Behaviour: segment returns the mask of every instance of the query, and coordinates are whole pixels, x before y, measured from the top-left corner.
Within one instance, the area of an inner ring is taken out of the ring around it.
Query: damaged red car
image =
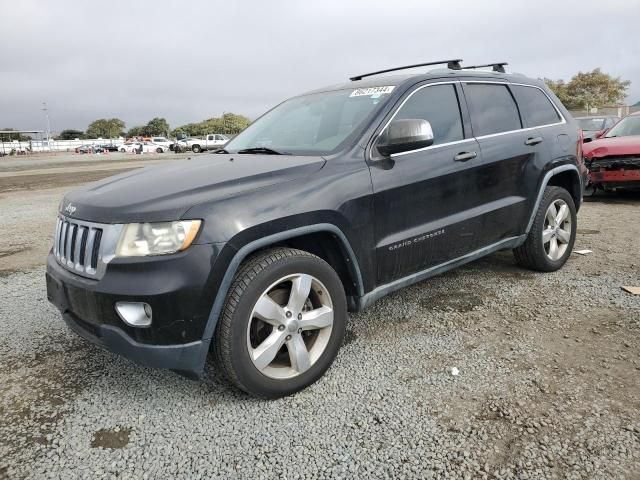
[[[640,189],[640,111],[627,116],[598,138],[591,141],[585,140],[583,147],[584,161],[589,170],[589,182],[585,189],[585,195],[595,195],[598,190]]]

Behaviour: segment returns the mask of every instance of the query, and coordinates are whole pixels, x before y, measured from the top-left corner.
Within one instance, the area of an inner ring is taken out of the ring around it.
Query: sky
[[[172,127],[232,112],[253,118],[288,97],[320,87],[345,81],[352,75],[391,67],[450,58],[462,58],[466,64],[507,61],[509,70],[532,76],[567,80],[576,73],[601,67],[604,72],[632,81],[627,103],[640,102],[640,0],[579,1],[569,0],[542,0],[384,1],[374,0],[352,1],[241,0],[139,1],[0,0],[0,128],[44,129],[46,124],[42,104],[46,102],[53,132],[68,128],[83,130],[94,119],[119,117],[130,127],[143,124],[155,116],[165,117]]]

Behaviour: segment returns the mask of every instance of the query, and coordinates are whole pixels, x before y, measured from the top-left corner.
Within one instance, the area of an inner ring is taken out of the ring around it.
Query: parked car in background
[[[95,149],[94,145],[89,144],[85,144],[75,148],[75,152],[78,153],[84,154],[91,153],[95,153]]]
[[[640,189],[640,112],[636,112],[625,117],[617,123],[601,137],[587,142],[582,146],[586,165],[589,170],[589,181],[585,190],[585,195],[595,195],[598,190]]]
[[[152,137],[150,140],[151,143],[165,147],[167,147],[167,149],[171,150],[173,145],[175,142],[166,138],[167,137]]]
[[[202,139],[190,137],[176,142],[180,150],[192,150],[195,154],[205,150],[217,150],[221,148],[230,140],[228,136],[221,134],[208,134]]]
[[[593,117],[589,117],[578,117],[575,119],[582,130],[584,139],[592,139],[596,138],[617,123],[621,119],[616,116],[603,116]]]
[[[75,148],[75,152],[84,154],[91,153],[101,153],[106,151],[109,152],[116,152],[120,149],[117,145],[109,143],[111,144],[88,144],[80,146]]]
[[[161,145],[151,142],[133,142],[131,143],[127,143],[121,146],[120,149],[121,152],[132,153],[163,153],[169,150],[169,147]],[[142,145],[142,151],[139,150]]]
[[[118,151],[118,146],[114,144],[110,143],[108,144],[101,144],[96,146],[97,148],[103,150],[101,151],[116,152]]]

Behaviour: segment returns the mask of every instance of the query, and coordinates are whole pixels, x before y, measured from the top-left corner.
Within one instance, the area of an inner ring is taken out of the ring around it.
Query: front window
[[[311,94],[289,99],[261,117],[227,144],[225,150],[231,153],[237,153],[249,149],[266,149],[285,154],[312,155],[325,155],[337,150],[351,135],[356,135],[392,91],[393,86],[338,90]]]
[[[640,136],[640,116],[636,115],[634,116],[629,116],[624,118],[613,127],[605,136],[607,138],[615,137],[632,136]]]
[[[580,128],[585,131],[599,131],[604,129],[604,118],[583,118],[581,119],[577,119],[577,122]]]

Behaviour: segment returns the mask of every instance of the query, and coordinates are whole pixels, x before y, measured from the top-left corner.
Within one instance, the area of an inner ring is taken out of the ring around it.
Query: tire
[[[126,149],[125,148],[121,148],[120,151],[120,152],[125,153],[126,151]]]
[[[157,148],[156,151],[156,153],[163,153],[163,149],[161,148]]]
[[[318,380],[332,364],[344,339],[347,316],[346,298],[342,284],[336,272],[324,260],[307,252],[288,248],[278,248],[261,252],[245,261],[240,267],[229,290],[216,330],[213,344],[215,365],[233,385],[252,395],[264,398],[279,398],[300,391]],[[255,312],[261,310],[273,314],[270,323],[261,320]],[[294,284],[304,291],[309,291],[308,297],[291,295]],[[308,322],[313,316],[317,325],[313,326]],[[265,305],[271,309],[266,310],[258,305]],[[310,285],[309,290],[304,289],[304,285]],[[268,350],[265,345],[275,345]],[[299,317],[295,311],[302,312]]]
[[[588,198],[592,198],[596,196],[597,195],[598,187],[596,184],[593,184],[589,183],[591,184],[586,185],[583,192],[583,196]]]
[[[518,264],[530,269],[546,272],[556,271],[564,265],[571,254],[575,241],[577,226],[577,216],[574,201],[568,191],[560,187],[551,186],[546,188],[538,210],[535,215],[533,224],[525,242],[520,246],[513,250],[515,259]],[[567,214],[557,228],[556,223],[550,220],[559,216],[561,211]],[[553,203],[557,215],[554,217],[550,208]],[[562,206],[566,206],[566,210],[562,210]],[[552,249],[555,241],[556,248]]]
[[[192,148],[193,153],[197,153],[201,152],[201,147],[198,145],[193,145]]]

